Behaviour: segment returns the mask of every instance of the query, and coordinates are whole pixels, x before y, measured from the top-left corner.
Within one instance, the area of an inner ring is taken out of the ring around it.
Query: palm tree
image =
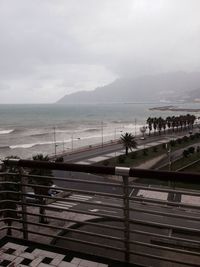
[[[158,123],[158,120],[155,116],[153,119],[153,122],[154,134],[154,136],[157,129],[158,124],[157,126]]]
[[[36,185],[38,185],[38,187],[35,187],[34,185],[33,189],[36,195],[39,195],[38,198],[40,205],[42,205],[39,212],[41,216],[40,215],[39,222],[42,223],[47,223],[47,221],[45,218],[45,210],[43,206],[45,205],[45,200],[43,196],[40,195],[49,195],[49,188],[39,187],[40,185],[43,186],[50,186],[53,184],[52,179],[46,179],[48,178],[43,179],[39,179],[35,177],[36,178],[32,177],[29,179],[29,183]],[[47,169],[32,169],[29,173],[29,175],[45,176],[49,176],[49,177],[53,176],[52,173],[52,171]],[[38,154],[35,156],[33,156],[33,160],[42,161],[48,161],[50,160],[48,156],[47,155],[45,156],[42,154]]]
[[[129,149],[132,150],[132,149],[137,147],[137,141],[136,143],[135,138],[131,133],[127,133],[127,131],[125,134],[121,135],[121,141],[125,148],[125,152],[126,156],[128,155],[128,151]]]
[[[147,122],[149,130],[149,137],[152,130],[153,119],[150,117],[147,119]]]

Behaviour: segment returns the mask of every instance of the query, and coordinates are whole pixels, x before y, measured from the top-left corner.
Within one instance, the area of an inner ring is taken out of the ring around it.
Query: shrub
[[[184,150],[183,153],[183,157],[188,157],[189,153],[188,150]]]
[[[174,147],[176,145],[176,141],[175,140],[171,140],[169,143],[171,147]]]
[[[181,144],[183,140],[180,138],[177,139],[178,144]]]
[[[138,155],[137,152],[134,152],[130,154],[130,157],[133,159],[137,158]]]
[[[124,163],[126,158],[124,155],[120,155],[118,158],[118,162],[120,163]]]
[[[156,152],[154,153],[158,152],[158,147],[156,146],[153,147],[153,152]]]
[[[64,162],[64,158],[61,156],[60,156],[56,158],[55,161],[56,162]]]
[[[148,149],[143,149],[143,155],[146,156],[148,155]]]
[[[104,162],[103,160],[103,165],[106,166],[110,165],[109,164],[109,160],[105,160]]]
[[[193,154],[195,150],[195,148],[193,147],[189,147],[188,150],[189,153]]]
[[[195,133],[194,136],[197,140],[200,136],[200,134],[199,133]]]
[[[193,140],[195,139],[195,136],[194,135],[190,135],[190,139]]]
[[[162,146],[163,149],[166,149],[166,143],[163,143]]]
[[[188,142],[189,140],[190,139],[186,136],[185,136],[182,138],[184,142]]]

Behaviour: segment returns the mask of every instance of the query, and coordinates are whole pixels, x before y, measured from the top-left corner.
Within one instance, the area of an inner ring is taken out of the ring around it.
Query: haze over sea
[[[0,159],[12,155],[17,155],[21,158],[28,158],[38,153],[53,154],[55,149],[54,128],[55,126],[55,134],[57,147],[57,152],[70,151],[72,148],[72,138],[73,140],[73,148],[100,143],[102,142],[102,134],[103,136],[103,141],[113,140],[118,137],[124,132],[139,133],[139,128],[146,123],[146,119],[150,116],[161,116],[163,117],[180,114],[180,113],[168,111],[150,111],[149,108],[162,106],[162,103],[131,103],[129,104],[114,104],[82,105],[57,105],[53,104],[17,105],[0,105]],[[200,104],[193,104],[180,104],[175,106],[193,108],[199,108]],[[182,115],[188,112],[181,112]],[[166,103],[165,105],[170,105],[170,103]]]

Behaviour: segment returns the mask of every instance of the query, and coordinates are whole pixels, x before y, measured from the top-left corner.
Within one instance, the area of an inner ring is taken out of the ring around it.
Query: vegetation
[[[159,156],[166,153],[166,148],[164,147],[161,144],[156,146],[156,152],[153,152],[153,149],[149,149],[145,148],[141,150],[129,152],[129,154],[127,155],[120,155],[116,157],[108,159],[107,159],[104,161],[98,163],[98,165],[111,166],[115,166],[115,165],[127,167],[134,166],[136,166],[144,162]],[[97,164],[96,162],[95,165]]]
[[[125,134],[121,135],[121,141],[123,145],[125,148],[125,152],[126,156],[128,155],[128,151],[133,149],[137,147],[137,141],[136,143],[135,138],[131,133],[127,133],[127,131]]]
[[[151,147],[153,148],[147,148],[144,147],[144,149],[137,151],[131,152],[127,155],[121,155],[117,157],[109,159],[106,160],[98,163],[99,165],[110,166],[115,166],[116,164],[120,166],[125,166],[129,167],[132,166],[136,166],[148,160],[152,159],[161,155],[166,155],[167,151],[166,143]],[[200,133],[195,133],[189,137],[185,136],[181,138],[179,138],[175,140],[171,140],[168,144],[171,152],[185,147],[196,143],[200,141]],[[196,149],[196,152],[200,152],[200,148],[199,145]],[[189,148],[190,154],[193,150],[193,148]],[[188,156],[188,152],[183,152],[186,153]]]
[[[167,128],[173,132],[178,131],[187,130],[185,129],[191,130],[193,127],[196,117],[194,115],[186,114],[188,115],[184,115],[168,117],[165,119],[164,119],[161,117],[158,118],[154,117],[149,117],[147,120],[148,127],[150,136],[152,129],[154,130],[154,134],[155,134],[157,130],[160,136],[162,130],[165,134],[166,128]]]
[[[39,212],[40,214],[39,222],[42,223],[47,223],[47,221],[45,217],[45,210],[43,206],[45,205],[45,200],[43,196],[44,195],[48,195],[49,193],[49,188],[47,188],[53,184],[53,182],[51,178],[47,179],[48,178],[42,179],[43,178],[38,179],[37,177],[31,177],[28,182],[34,185],[39,185],[39,186],[35,187],[35,186],[33,188],[34,192],[38,195],[39,204],[42,205]],[[51,177],[52,175],[52,171],[47,169],[32,169],[31,171],[30,169],[29,175],[43,176],[47,176]],[[49,157],[42,154],[37,154],[39,155],[33,156],[33,160],[42,161],[49,161]],[[41,185],[42,186],[46,186],[45,188],[43,187],[39,187]]]

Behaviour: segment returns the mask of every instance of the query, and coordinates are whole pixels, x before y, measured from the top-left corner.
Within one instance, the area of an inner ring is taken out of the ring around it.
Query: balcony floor
[[[0,245],[0,266],[13,267],[24,267],[28,266],[35,267],[71,267],[112,267],[129,266],[121,263],[110,260],[89,255],[79,254],[78,253],[74,254],[73,252],[46,245],[42,245],[38,243],[32,242],[28,242],[21,240],[6,237],[1,240]],[[132,266],[137,266],[135,265],[129,265]]]

